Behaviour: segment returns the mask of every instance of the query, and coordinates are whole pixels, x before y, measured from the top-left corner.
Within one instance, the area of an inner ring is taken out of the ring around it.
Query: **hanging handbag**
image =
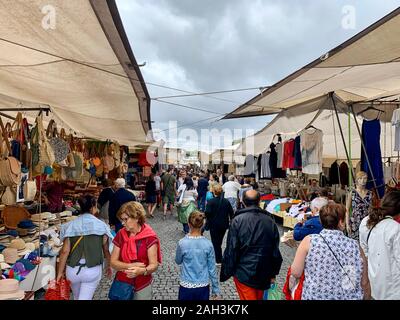
[[[5,157],[0,159],[0,185],[11,187],[18,185],[21,179],[21,165],[19,161],[15,158],[13,157]],[[0,149],[0,153],[4,153],[1,151]]]
[[[83,173],[83,155],[81,152],[75,151],[74,150],[73,154],[75,165],[75,167],[72,174],[73,179],[80,179]]]
[[[6,189],[3,194],[1,198],[2,205],[3,204],[9,206],[17,204],[16,203],[16,188],[12,187],[6,187]]]
[[[109,154],[113,152],[108,144],[105,149],[103,160],[104,170],[105,173],[108,173],[114,169],[115,165],[115,161],[113,156]]]
[[[36,118],[36,129],[32,138],[33,144],[37,145],[38,151],[38,160],[37,165],[41,168],[47,166],[51,166],[55,161],[55,157],[54,152],[46,136],[45,131],[43,127],[43,116],[41,115]],[[41,171],[36,168],[35,171]],[[37,160],[33,160],[34,162]]]
[[[8,134],[11,138],[11,148],[12,152],[11,155],[15,158],[20,161],[21,159],[21,155],[22,151],[21,148],[23,141],[23,124],[22,113],[18,112],[14,121],[11,127],[9,126],[7,127],[9,131]]]
[[[37,191],[37,187],[36,182],[31,180],[27,180],[24,185],[23,189],[24,197],[24,201],[33,201],[35,198]]]

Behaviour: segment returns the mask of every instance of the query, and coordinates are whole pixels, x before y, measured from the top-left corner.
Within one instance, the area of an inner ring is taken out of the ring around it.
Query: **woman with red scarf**
[[[133,286],[134,293],[133,300],[152,300],[152,274],[157,270],[162,258],[159,238],[150,226],[145,223],[145,211],[142,205],[138,202],[131,201],[123,205],[117,214],[118,219],[122,222],[123,227],[117,234],[113,241],[114,247],[111,256],[111,265],[117,272],[115,280],[121,282],[128,283]]]

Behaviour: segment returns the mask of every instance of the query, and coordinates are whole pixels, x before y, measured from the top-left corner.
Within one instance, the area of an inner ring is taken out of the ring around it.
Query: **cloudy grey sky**
[[[156,0],[117,0],[120,13],[133,50],[138,63],[146,62],[146,66],[141,68],[145,81],[164,85],[191,92],[204,92],[259,87],[271,85],[325,53],[354,35],[399,6],[400,0],[334,0],[330,1],[310,0]],[[232,111],[241,104],[259,93],[259,89],[231,93],[215,94],[210,97],[201,96],[165,99],[170,102],[209,111],[198,111],[154,101],[151,104],[151,115],[154,129],[164,130],[160,133],[167,138],[169,145],[189,148],[193,143],[188,143],[186,136],[188,128],[197,130],[200,139],[202,129],[229,129],[232,133],[232,139],[238,138],[239,134],[247,135],[264,127],[270,119],[268,116],[218,121],[224,114]],[[148,84],[147,87],[152,98],[183,94],[181,92],[161,88]],[[349,12],[348,10],[355,10],[355,28],[343,28],[342,22]],[[203,136],[199,143],[199,148],[205,150],[215,147],[215,143]],[[231,143],[222,139],[217,143],[221,146]],[[178,130],[167,130],[178,125]],[[176,125],[169,121],[177,121]]]

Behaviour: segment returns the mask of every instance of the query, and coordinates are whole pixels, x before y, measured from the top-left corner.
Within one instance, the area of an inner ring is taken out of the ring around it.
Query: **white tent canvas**
[[[226,119],[233,118],[275,114],[287,109],[324,98],[333,91],[338,99],[346,102],[352,101],[357,112],[366,107],[361,103],[372,100],[388,102],[397,101],[400,93],[400,7],[347,41],[270,87],[225,117]],[[347,107],[339,111],[347,112]],[[390,117],[391,113],[387,111],[386,116]]]
[[[126,36],[114,1],[90,0],[14,0],[0,0],[1,13],[0,18],[0,109],[6,105],[15,107],[21,103],[23,108],[27,104],[41,106],[49,106],[55,118],[59,119],[64,127],[71,129],[81,136],[104,140],[108,139],[116,140],[121,144],[132,146],[146,142],[146,136],[150,128],[150,98]],[[46,23],[53,18],[42,13],[41,8],[47,8],[50,16],[54,9],[54,25],[46,29]]]

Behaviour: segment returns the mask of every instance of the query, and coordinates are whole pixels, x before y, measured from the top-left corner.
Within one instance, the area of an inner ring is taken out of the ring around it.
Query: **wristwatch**
[[[148,273],[147,267],[145,267],[145,271],[143,275],[146,276]]]

